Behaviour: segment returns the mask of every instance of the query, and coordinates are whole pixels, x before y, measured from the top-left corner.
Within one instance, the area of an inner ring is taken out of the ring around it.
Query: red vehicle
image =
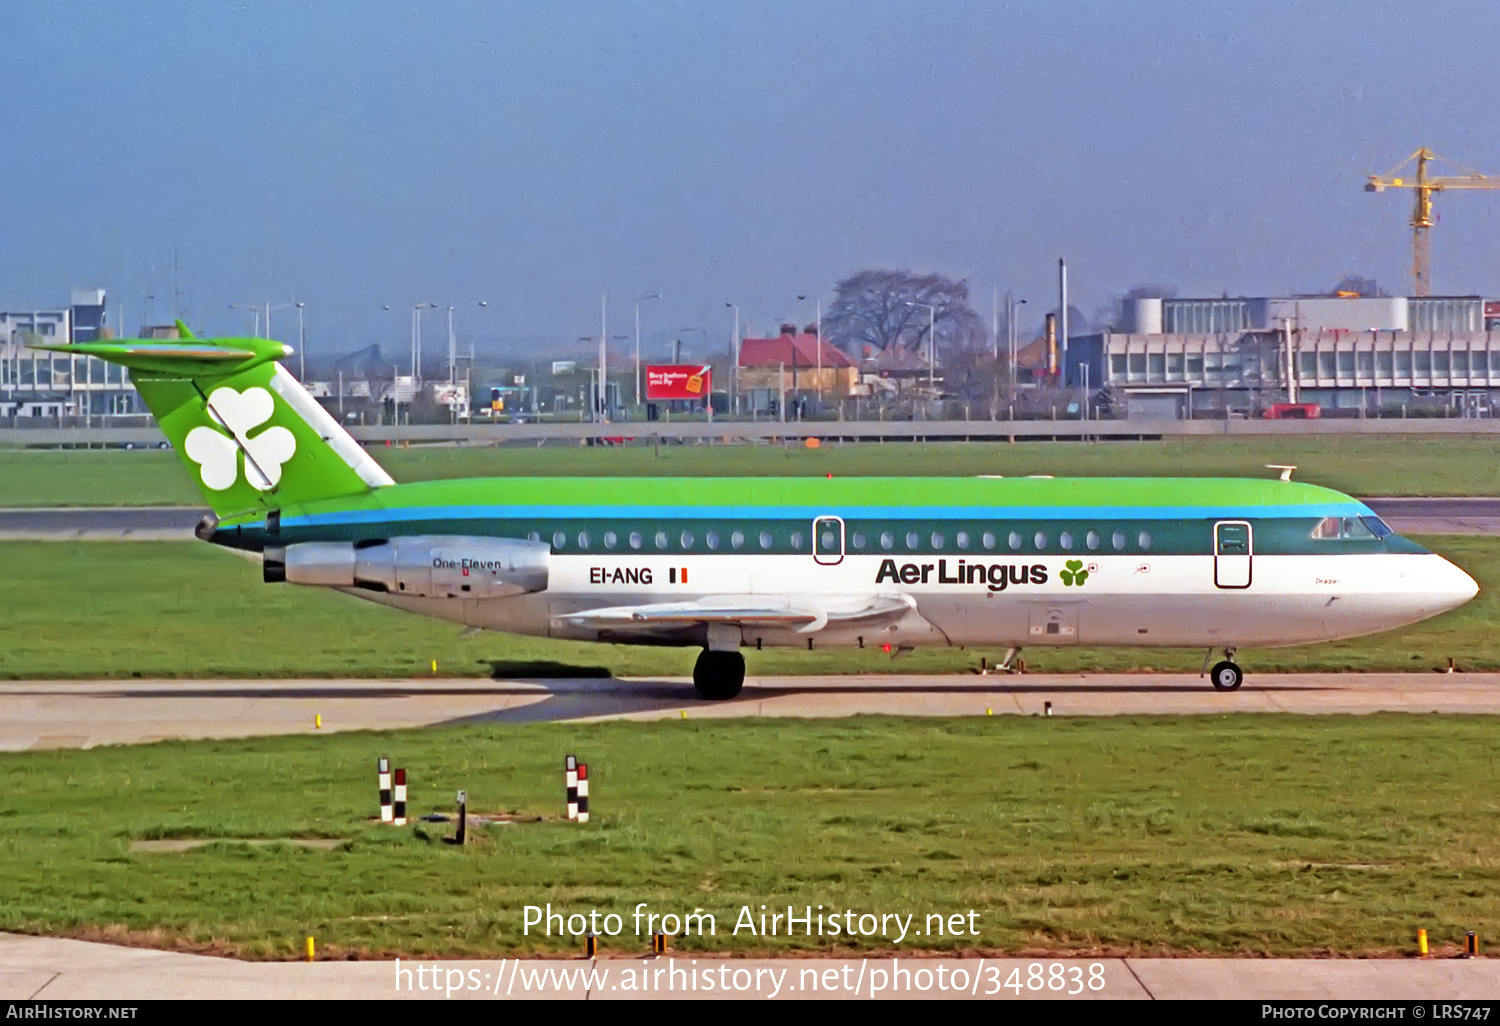
[[[1265,419],[1318,419],[1321,415],[1320,405],[1315,403],[1279,403],[1268,406],[1263,415]]]

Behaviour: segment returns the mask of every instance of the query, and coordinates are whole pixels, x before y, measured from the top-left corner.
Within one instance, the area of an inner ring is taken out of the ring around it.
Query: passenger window
[[[967,532],[961,531],[956,535],[956,542],[959,548],[965,550],[969,548],[971,543],[970,535]]]
[[[906,535],[906,545],[909,550],[915,550],[919,547],[920,541],[920,537],[916,532],[912,531]]]
[[[991,532],[985,532],[982,537],[982,544],[985,549],[994,549],[997,540],[995,535]]]
[[[590,536],[588,532],[583,531],[578,533],[578,543],[580,548],[588,549],[590,543]]]
[[[1074,539],[1072,533],[1065,531],[1061,533],[1059,540],[1061,547],[1065,550],[1072,550]]]
[[[745,540],[743,532],[736,530],[731,535],[731,544],[733,548],[738,549],[742,548]]]
[[[643,544],[643,537],[640,532],[632,532],[629,537],[629,544],[632,549],[639,550]]]
[[[1013,550],[1019,550],[1022,546],[1023,540],[1021,535],[1017,532],[1012,531],[1008,537],[1008,545]]]
[[[691,531],[683,531],[680,536],[680,540],[681,548],[689,550],[693,548],[695,537]]]
[[[530,541],[535,542],[540,542],[540,533],[536,531],[531,531],[526,538]]]
[[[1033,540],[1035,548],[1039,550],[1045,549],[1048,544],[1048,536],[1043,532],[1039,531],[1035,533]]]
[[[934,532],[930,539],[933,550],[940,550],[944,548],[945,544],[945,536],[940,533]]]
[[[863,533],[856,531],[851,536],[851,542],[853,547],[857,549],[864,549],[866,544],[866,537]]]
[[[1086,535],[1085,541],[1086,545],[1089,550],[1097,550],[1100,544],[1100,535],[1095,531],[1090,530]]]
[[[564,548],[566,543],[566,532],[558,531],[553,535],[552,542],[554,549],[560,550]]]
[[[800,551],[805,548],[805,536],[800,530],[792,531],[790,539],[793,550]]]
[[[768,550],[772,547],[774,540],[771,531],[761,531],[759,538],[760,545],[763,550]]]
[[[664,531],[658,531],[654,539],[656,547],[660,550],[664,550],[668,547],[669,541],[668,534]]]
[[[602,538],[606,549],[614,549],[617,542],[617,535],[612,531],[607,531]]]
[[[705,537],[707,547],[711,550],[717,550],[720,543],[720,538],[717,532],[713,531],[708,531]]]
[[[886,550],[892,549],[894,545],[894,536],[892,532],[887,531],[882,533],[880,537],[880,543],[882,548]]]
[[[1139,547],[1143,550],[1149,550],[1152,543],[1152,537],[1150,533],[1146,531],[1141,531],[1138,537],[1138,541]]]
[[[1126,537],[1122,532],[1116,531],[1112,537],[1112,545],[1115,550],[1120,551],[1124,550],[1126,543]]]

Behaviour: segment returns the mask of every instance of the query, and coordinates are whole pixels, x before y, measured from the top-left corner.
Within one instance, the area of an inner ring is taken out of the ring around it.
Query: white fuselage
[[[1334,640],[1379,632],[1426,619],[1463,604],[1478,591],[1475,582],[1459,568],[1433,553],[1373,553],[1366,555],[1257,555],[1233,561],[1210,555],[1126,555],[1081,553],[1073,561],[1057,555],[976,552],[940,556],[849,554],[830,565],[809,555],[674,555],[597,553],[552,556],[549,586],[544,593],[487,600],[416,599],[351,590],[360,597],[489,630],[584,640],[629,640],[558,620],[590,609],[711,600],[718,596],[797,596],[800,602],[833,608],[874,595],[909,596],[912,609],[899,619],[873,627],[744,627],[742,643],[751,647],[912,646],[934,645],[1282,646]],[[1080,563],[1087,576],[1065,582],[1070,562]]]

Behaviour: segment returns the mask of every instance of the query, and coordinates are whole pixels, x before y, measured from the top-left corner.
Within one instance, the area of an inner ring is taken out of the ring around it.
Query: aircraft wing
[[[827,628],[879,627],[896,622],[916,606],[910,596],[895,594],[872,594],[860,596],[806,596],[784,595],[711,596],[693,601],[599,608],[558,616],[553,619],[570,627],[618,633],[656,632],[700,624],[723,624],[747,627],[794,629],[808,635]]]

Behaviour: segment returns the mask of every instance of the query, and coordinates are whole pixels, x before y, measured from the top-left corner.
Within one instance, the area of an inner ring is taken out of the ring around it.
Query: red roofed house
[[[795,325],[782,325],[781,335],[774,338],[744,338],[740,346],[739,371],[740,388],[745,390],[764,389],[775,391],[819,391],[826,396],[847,396],[857,383],[859,372],[857,363],[841,350],[821,340],[812,326],[798,334]]]

